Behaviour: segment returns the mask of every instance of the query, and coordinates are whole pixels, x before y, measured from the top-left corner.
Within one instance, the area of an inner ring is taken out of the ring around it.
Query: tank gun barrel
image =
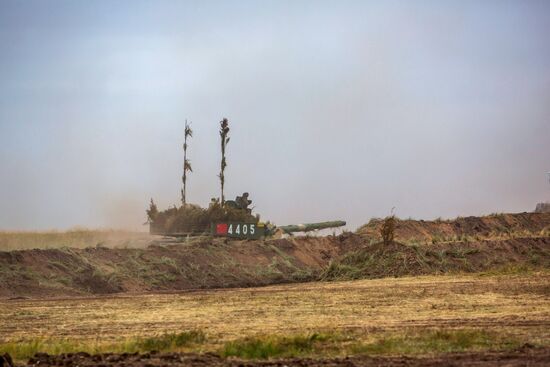
[[[276,227],[281,230],[285,233],[289,234],[297,232],[307,232],[315,230],[319,230],[323,229],[340,227],[346,225],[346,221],[327,221],[329,222],[311,223],[292,225],[278,226],[280,227]]]

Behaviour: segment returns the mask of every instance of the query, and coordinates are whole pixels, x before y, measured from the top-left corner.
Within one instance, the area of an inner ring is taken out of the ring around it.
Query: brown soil
[[[437,242],[457,240],[473,236],[476,240],[489,239],[496,237],[523,237],[535,235],[548,235],[550,231],[550,213],[519,213],[515,214],[497,214],[480,217],[460,217],[450,220],[437,220],[431,221],[407,219],[396,219],[395,240],[399,242]],[[376,242],[381,241],[380,230],[384,219],[372,219],[369,223],[359,228],[356,232]]]
[[[203,239],[189,243],[160,242],[143,249],[116,249],[101,247],[78,249],[63,248],[57,249],[41,249],[0,252],[0,297],[12,298],[19,297],[68,296],[92,294],[106,294],[122,292],[140,292],[205,288],[241,287],[313,280],[329,261],[347,252],[356,240],[335,237],[303,238],[260,241],[232,241]]]
[[[153,353],[137,354],[110,354],[90,355],[86,353],[79,353],[54,356],[39,353],[28,361],[28,366],[135,366],[149,367],[162,366],[227,366],[235,367],[272,366],[365,366],[504,366],[548,366],[550,362],[550,348],[536,348],[530,345],[526,345],[516,350],[504,352],[477,352],[444,354],[435,356],[417,357],[384,357],[358,356],[342,358],[313,359],[307,358],[298,358],[262,361],[247,361],[235,359],[224,359],[214,354]]]

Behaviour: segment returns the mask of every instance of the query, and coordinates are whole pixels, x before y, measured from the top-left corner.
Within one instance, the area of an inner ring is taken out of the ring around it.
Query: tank
[[[269,223],[263,223],[259,221],[259,215],[253,215],[250,206],[253,202],[249,198],[247,191],[233,200],[226,200],[223,206],[214,198],[207,209],[191,204],[187,204],[179,208],[175,206],[159,213],[155,205],[151,200],[151,208],[147,211],[151,234],[173,237],[181,237],[209,235],[239,239],[256,239],[268,237],[278,237],[295,233],[312,231],[345,226],[346,222],[342,220],[313,223],[287,225],[278,227]]]

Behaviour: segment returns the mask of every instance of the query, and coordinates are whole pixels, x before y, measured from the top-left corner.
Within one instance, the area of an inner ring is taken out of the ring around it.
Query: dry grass
[[[77,229],[63,232],[54,231],[38,232],[31,231],[27,232],[23,231],[0,231],[0,251],[5,251],[29,249],[39,249],[69,247],[76,248],[80,248],[100,246],[111,247],[144,247],[149,244],[152,238],[148,233],[142,232],[133,232],[121,230],[102,230]]]
[[[377,355],[399,354],[414,355],[432,353],[430,354],[491,349],[503,350],[516,348],[521,344],[517,340],[488,331],[467,328],[455,330],[422,330],[418,332],[408,332],[401,334],[386,335],[378,334],[366,341],[357,333],[340,334],[336,333],[312,333],[305,335],[249,337],[226,343],[220,354],[226,357],[233,356],[243,358],[262,359],[274,357],[326,356],[358,354]]]
[[[257,288],[201,291],[172,294],[127,295],[78,299],[38,300],[0,300],[0,345],[0,351],[15,343],[23,344],[46,338],[51,343],[69,340],[73,343],[98,342],[102,345],[112,345],[132,339],[192,330],[204,332],[208,339],[197,349],[219,351],[244,338],[286,338],[290,335],[302,336],[317,333],[344,336],[332,339],[335,354],[344,351],[406,351],[413,347],[402,343],[408,340],[416,341],[421,351],[429,351],[432,345],[448,345],[432,341],[433,337],[426,333],[442,333],[451,347],[465,338],[460,333],[473,333],[479,340],[473,347],[490,348],[526,342],[548,346],[550,339],[550,273],[541,272],[526,275],[468,276],[448,276],[369,280],[343,282],[298,284]],[[348,335],[353,335],[351,345]]]
[[[190,331],[173,334],[165,334],[144,338],[137,337],[120,339],[113,342],[106,342],[99,339],[94,340],[48,339],[36,339],[0,344],[0,353],[7,353],[19,361],[25,361],[39,353],[46,353],[54,355],[83,352],[92,354],[109,353],[128,353],[157,351],[166,352],[213,352],[224,357],[236,357],[248,359],[263,359],[276,357],[328,357],[360,354],[365,355],[415,355],[470,351],[497,350],[508,350],[520,347],[523,342],[508,336],[473,328],[464,328],[453,330],[422,330],[397,334],[378,334],[366,341],[359,333],[353,332],[342,333],[338,332],[330,332],[284,335],[265,335],[246,337],[229,341],[218,347],[215,340],[208,340],[202,331]]]
[[[27,359],[33,356],[37,353],[42,353],[55,354],[85,352],[93,354],[111,352],[124,353],[145,352],[154,350],[161,351],[176,350],[183,351],[188,350],[204,343],[206,339],[203,331],[187,331],[174,334],[166,334],[144,338],[138,337],[123,338],[116,341],[106,342],[98,338],[92,341],[88,340],[34,338],[29,340],[25,340],[0,344],[0,353],[7,353],[17,360],[22,360]]]

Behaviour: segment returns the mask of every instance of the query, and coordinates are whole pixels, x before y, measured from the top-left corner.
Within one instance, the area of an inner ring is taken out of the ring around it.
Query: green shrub
[[[253,337],[246,338],[226,343],[223,349],[222,355],[226,357],[232,356],[250,359],[266,359],[272,357],[288,357],[297,356],[310,353],[322,342],[335,338],[326,334],[319,334],[315,333],[310,335],[300,335],[288,337],[282,336],[275,336]]]

